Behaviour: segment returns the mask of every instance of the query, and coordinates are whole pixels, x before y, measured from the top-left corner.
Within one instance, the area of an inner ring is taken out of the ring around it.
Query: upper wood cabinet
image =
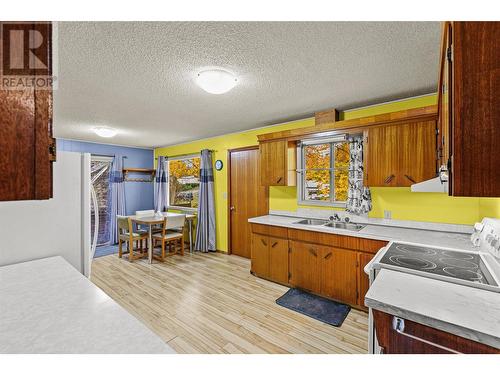
[[[423,121],[392,125],[373,127],[365,131],[365,176],[367,186],[404,187],[432,178],[436,176],[436,121]]]
[[[52,91],[50,86],[40,89],[27,86],[16,86],[16,89],[0,87],[0,201],[47,199],[52,197],[52,163],[55,159],[55,141],[52,137]],[[28,33],[32,30],[39,32],[44,38],[39,48],[30,52],[41,62],[46,65],[43,73],[24,62],[25,65],[21,72],[7,72],[4,65],[2,73],[6,75],[21,74],[16,78],[27,77],[33,77],[43,79],[52,74],[51,65],[52,61],[51,50],[51,23],[26,24],[28,23],[11,24],[4,22],[0,22],[0,27],[4,37],[15,28],[17,32]],[[19,38],[10,38],[10,51],[17,49],[23,51],[23,40]]]
[[[497,149],[500,136],[500,101],[498,93],[500,86],[500,22],[446,22],[444,27],[440,69],[438,106],[440,137],[442,141],[442,164],[448,163],[450,178],[450,194],[456,196],[500,197],[500,155]]]
[[[286,140],[276,140],[278,141],[261,142],[259,146],[260,150],[261,181],[261,185],[266,186],[296,186],[296,147],[294,143]]]

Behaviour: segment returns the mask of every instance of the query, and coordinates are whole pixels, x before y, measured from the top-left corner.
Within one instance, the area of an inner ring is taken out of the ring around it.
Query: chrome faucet
[[[329,220],[333,222],[334,221],[341,221],[341,220],[338,214],[336,212],[334,215],[329,217]]]

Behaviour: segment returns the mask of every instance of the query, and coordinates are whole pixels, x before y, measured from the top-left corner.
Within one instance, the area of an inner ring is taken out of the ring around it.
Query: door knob
[[[235,209],[235,207],[234,206],[230,206],[230,211],[234,211]]]

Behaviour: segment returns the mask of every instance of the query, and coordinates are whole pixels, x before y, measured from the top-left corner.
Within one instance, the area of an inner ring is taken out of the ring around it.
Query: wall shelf
[[[154,169],[134,168],[123,168],[124,181],[129,182],[153,182],[154,180],[155,175],[156,171]],[[130,175],[133,174],[142,174],[149,175],[148,178],[131,178]]]

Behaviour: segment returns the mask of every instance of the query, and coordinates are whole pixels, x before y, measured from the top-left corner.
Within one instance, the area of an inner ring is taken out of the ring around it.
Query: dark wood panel
[[[380,250],[380,249],[388,244],[388,242],[379,240],[369,239],[360,238],[359,241],[359,245],[358,249],[361,251],[374,254]]]
[[[453,135],[452,150],[452,195],[457,196],[500,197],[500,158],[498,150],[498,141],[500,137],[500,101],[498,93],[500,89],[500,22],[453,22],[452,26],[453,48],[453,110],[452,131]]]
[[[259,151],[256,147],[252,149],[232,150],[229,151],[229,217],[230,221],[229,238],[229,247],[231,254],[233,254],[249,258],[251,254],[251,226],[248,222],[249,218],[267,214],[268,210],[268,189],[260,185],[259,178]]]
[[[395,331],[392,327],[393,316],[377,310],[373,310],[374,321],[376,330],[377,339],[385,354],[452,354],[448,351],[412,338],[407,337]],[[470,340],[405,319],[405,327],[404,332],[464,354],[496,354],[500,353],[498,349]]]

